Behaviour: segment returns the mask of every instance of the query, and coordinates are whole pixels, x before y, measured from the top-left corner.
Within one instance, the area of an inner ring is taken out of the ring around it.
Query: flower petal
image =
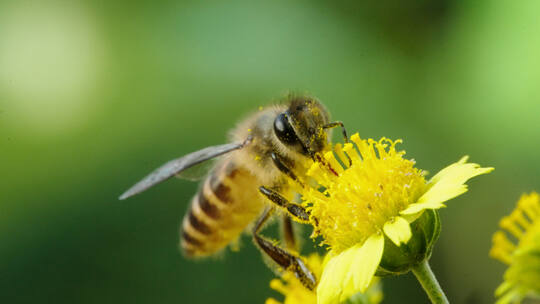
[[[349,289],[344,291],[345,298],[341,298],[342,301],[354,294],[358,292],[365,292],[371,282],[376,271],[380,263],[382,257],[384,246],[384,237],[382,233],[377,233],[368,238],[359,249],[355,250],[354,257],[349,274],[353,281],[353,290]],[[351,288],[348,284],[347,287]]]
[[[443,169],[434,176],[430,181],[432,185],[418,200],[417,202],[408,206],[408,208],[400,212],[400,214],[411,214],[419,212],[425,209],[438,209],[444,207],[443,201],[444,202],[460,195],[467,191],[467,187],[466,182],[473,177],[491,172],[494,168],[481,168],[478,164],[472,163],[466,163],[468,157],[466,156],[459,161]]]
[[[317,290],[318,300],[318,304],[323,304],[338,303],[345,300],[349,297],[358,292],[364,292],[368,287],[381,260],[384,246],[384,236],[381,234],[373,234],[362,244],[358,244],[342,252],[329,260],[324,269]]]
[[[423,214],[424,210],[422,210],[416,213],[408,214],[402,214],[401,217],[403,217],[409,224],[414,222],[415,221]]]
[[[397,216],[392,220],[385,223],[383,227],[384,232],[395,245],[399,247],[403,243],[407,243],[412,235],[411,229],[408,221],[402,217]]]
[[[317,300],[318,304],[339,303],[340,296],[342,293],[342,289],[343,281],[349,270],[352,259],[351,259],[354,252],[352,248],[342,252],[339,254],[332,257],[327,261],[317,288]],[[328,255],[332,255],[331,251]]]

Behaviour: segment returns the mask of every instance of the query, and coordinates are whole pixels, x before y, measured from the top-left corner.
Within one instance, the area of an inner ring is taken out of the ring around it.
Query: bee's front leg
[[[261,251],[276,263],[283,269],[287,271],[292,271],[307,289],[313,290],[317,284],[317,280],[311,270],[307,267],[305,263],[298,255],[291,252],[278,246],[273,242],[262,236],[259,233],[264,224],[268,219],[273,211],[271,207],[268,207],[263,213],[257,221],[253,229],[253,235],[254,241],[261,250]]]
[[[343,122],[339,121],[335,121],[327,124],[323,126],[323,129],[329,129],[337,127],[341,127],[342,133],[345,143],[349,143],[349,139]]]
[[[344,122],[338,121],[324,125],[323,128],[324,129],[329,129],[337,127],[341,127],[342,133],[345,143],[349,143],[350,142],[348,137],[347,132],[343,123]],[[345,153],[349,163],[349,166],[352,165],[352,161],[348,154]]]

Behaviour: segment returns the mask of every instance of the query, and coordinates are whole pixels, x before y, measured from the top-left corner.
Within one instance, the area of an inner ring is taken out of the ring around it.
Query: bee
[[[286,103],[261,108],[256,112],[239,123],[230,133],[230,143],[208,147],[167,162],[129,189],[118,198],[122,200],[142,192],[174,176],[180,175],[187,170],[211,159],[218,158],[216,164],[201,184],[200,188],[193,198],[181,226],[181,249],[187,257],[204,257],[216,253],[238,238],[249,225],[253,223],[252,233],[254,242],[262,251],[282,268],[293,271],[306,287],[313,289],[317,279],[295,252],[296,245],[290,217],[295,217],[301,221],[308,221],[309,213],[301,205],[293,203],[280,194],[288,191],[290,179],[301,184],[295,172],[299,165],[311,161],[325,162],[321,154],[329,145],[330,129],[340,126],[344,137],[348,141],[343,122],[330,122],[329,113],[319,100],[308,96],[289,96]],[[286,248],[282,248],[259,234],[263,225],[273,213],[277,206],[287,211],[282,218]]]

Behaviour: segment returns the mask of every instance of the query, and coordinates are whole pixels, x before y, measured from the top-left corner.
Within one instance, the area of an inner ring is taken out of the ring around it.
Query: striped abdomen
[[[249,224],[254,221],[261,212],[264,205],[263,200],[258,191],[258,180],[247,170],[234,164],[233,160],[229,158],[218,165],[204,182],[202,187],[192,200],[189,210],[184,217],[182,225],[181,246],[186,256],[206,256],[215,253],[236,239]]]

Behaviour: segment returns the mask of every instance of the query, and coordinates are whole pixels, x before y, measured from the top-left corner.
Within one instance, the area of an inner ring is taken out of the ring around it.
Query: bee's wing
[[[210,159],[184,170],[176,174],[175,173],[175,177],[186,180],[193,181],[199,181],[206,177],[210,171],[214,168],[217,161],[218,161],[219,157],[215,157],[217,158]]]
[[[121,195],[118,199],[123,200],[142,192],[155,185],[162,182],[183,171],[194,166],[211,159],[224,154],[241,148],[251,140],[250,138],[241,143],[232,143],[221,145],[208,147],[191,153],[177,159],[171,160],[152,172]]]

